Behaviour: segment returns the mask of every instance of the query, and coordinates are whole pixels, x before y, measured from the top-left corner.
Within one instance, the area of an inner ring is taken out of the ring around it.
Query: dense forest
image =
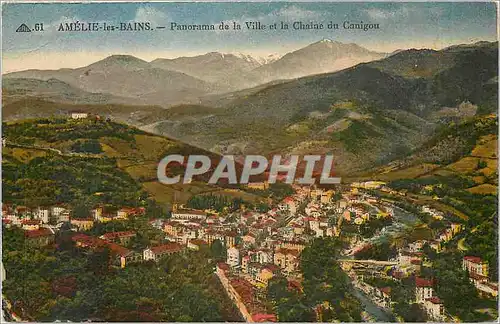
[[[32,321],[146,321],[150,322],[161,321],[175,322],[180,321],[196,322],[211,321],[236,321],[240,320],[231,303],[220,288],[218,282],[213,273],[214,266],[210,249],[197,252],[186,252],[161,259],[159,263],[147,262],[131,265],[124,269],[115,269],[109,265],[109,250],[83,252],[74,247],[62,233],[56,250],[41,250],[30,248],[25,244],[22,229],[3,229],[3,261],[6,272],[6,278],[3,282],[3,292],[12,303],[15,312],[23,318]]]

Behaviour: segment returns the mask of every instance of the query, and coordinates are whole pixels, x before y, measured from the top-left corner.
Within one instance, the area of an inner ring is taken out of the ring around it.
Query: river
[[[368,240],[368,242],[373,243],[380,243],[385,242],[391,239],[400,235],[412,227],[419,224],[420,220],[416,216],[411,213],[400,208],[395,206],[391,206],[393,209],[393,221],[391,225],[385,227],[377,234]]]
[[[391,206],[393,209],[393,221],[391,225],[385,227],[373,237],[366,241],[366,243],[380,243],[389,241],[396,237],[397,237],[404,233],[411,228],[419,224],[420,220],[415,215],[395,206]],[[358,298],[364,307],[365,311],[377,322],[394,322],[395,320],[393,316],[375,304],[365,292],[358,288],[353,286],[352,291],[354,295]]]

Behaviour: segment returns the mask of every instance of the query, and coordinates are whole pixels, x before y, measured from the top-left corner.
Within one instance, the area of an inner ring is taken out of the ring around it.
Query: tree
[[[342,247],[341,241],[335,238],[318,238],[313,240],[309,246],[305,248],[301,254],[300,267],[303,276],[304,298],[305,305],[311,308],[326,302],[332,306],[331,312],[332,320],[348,321],[361,321],[361,303],[350,293],[350,280],[338,263],[337,259]]]
[[[224,261],[226,259],[227,255],[227,251],[226,249],[219,239],[217,239],[213,241],[211,245],[211,251],[212,255],[215,259]]]
[[[435,288],[437,296],[443,300],[445,308],[452,314],[457,315],[465,321],[473,313],[478,301],[478,296],[476,288],[470,281],[466,272],[462,268],[460,260],[460,255],[455,255],[450,252],[448,253],[441,253],[438,258],[434,261],[432,270],[437,283]]]

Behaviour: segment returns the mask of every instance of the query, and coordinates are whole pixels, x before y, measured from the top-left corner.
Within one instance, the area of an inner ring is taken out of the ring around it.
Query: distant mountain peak
[[[147,63],[147,62],[141,59],[131,55],[119,54],[113,54],[115,55],[111,55],[100,61],[102,61],[106,60],[113,61],[132,62],[140,62]]]
[[[341,42],[335,41],[327,38],[323,38],[323,39],[317,42],[318,43],[333,43],[342,44]]]
[[[119,66],[131,68],[146,68],[149,63],[141,59],[131,55],[122,55],[116,54],[107,57],[90,65],[89,67],[94,67],[99,66],[106,67],[115,66]]]

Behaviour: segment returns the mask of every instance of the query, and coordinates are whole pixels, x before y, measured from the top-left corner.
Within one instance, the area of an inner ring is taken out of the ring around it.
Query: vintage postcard
[[[141,2],[2,2],[1,190],[2,198],[1,321],[36,322],[496,322],[498,317],[498,3],[494,2]]]

